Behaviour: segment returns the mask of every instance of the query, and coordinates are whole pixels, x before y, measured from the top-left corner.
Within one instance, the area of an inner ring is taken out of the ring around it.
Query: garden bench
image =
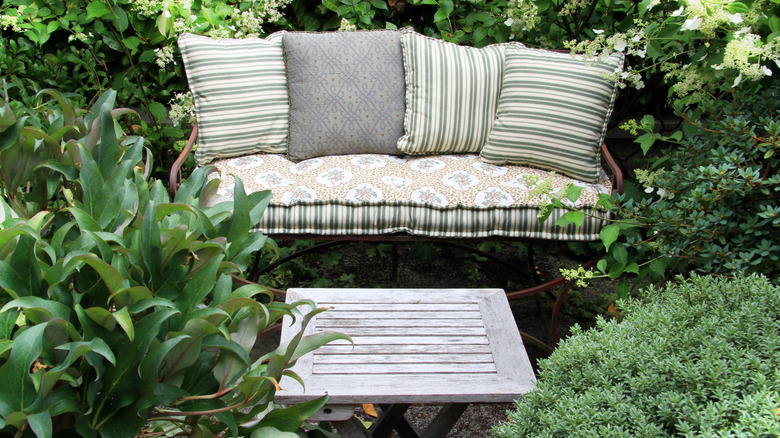
[[[376,241],[510,240],[595,241],[609,217],[597,205],[599,195],[622,190],[622,175],[603,141],[617,85],[602,78],[618,69],[623,59],[615,56],[606,61],[592,62],[566,54],[529,49],[515,42],[478,48],[464,47],[407,31],[360,31],[331,33],[281,32],[262,39],[219,40],[184,34],[179,41],[196,108],[197,122],[184,149],[170,170],[170,188],[174,192],[181,182],[181,167],[194,148],[197,165],[211,166],[220,177],[218,194],[230,200],[238,176],[247,192],[271,190],[272,198],[255,230],[277,239]],[[588,214],[580,227],[555,225],[567,210],[555,208],[546,222],[537,220],[552,193],[571,185],[583,188],[575,207]],[[553,342],[557,341],[557,318],[571,283],[559,278],[529,289],[507,293],[510,299],[531,295],[563,285],[552,314]],[[602,170],[602,163],[610,167],[611,177]]]
[[[304,336],[330,331],[347,334],[353,342],[335,341],[300,358],[292,369],[305,383],[305,389],[297,380],[287,377],[282,379],[274,400],[285,405],[307,401],[329,394],[329,401],[312,419],[332,421],[343,437],[365,436],[365,431],[354,416],[355,406],[368,403],[384,405],[383,414],[369,430],[373,437],[386,437],[396,428],[401,436],[444,437],[470,403],[510,403],[534,388],[535,377],[504,292],[500,289],[289,289],[286,300],[290,303],[309,298],[329,310],[316,315],[305,328]],[[444,404],[439,414],[422,434],[418,434],[402,417],[409,404]],[[284,345],[301,331],[301,317],[294,319],[288,316],[283,324],[281,341]]]

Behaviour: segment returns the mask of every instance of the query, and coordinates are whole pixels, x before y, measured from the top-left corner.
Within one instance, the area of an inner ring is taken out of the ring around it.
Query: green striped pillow
[[[287,144],[289,108],[285,67],[281,42],[283,32],[277,32],[266,39],[252,38],[219,40],[192,34],[182,34],[178,41],[191,90],[193,94],[199,130],[198,141],[195,157],[198,164],[203,165],[215,159],[263,152],[272,153],[285,153]]]
[[[404,135],[398,141],[397,148],[409,154],[478,153],[486,140],[495,119],[504,61],[504,52],[506,45],[493,45],[482,48],[463,46],[424,36],[412,31],[404,30],[401,38],[404,62],[406,90],[406,109],[404,121]]]
[[[600,148],[612,110],[617,87],[616,82],[603,78],[621,68],[623,61],[622,54],[611,55],[606,61],[586,61],[580,56],[515,46],[507,48],[502,90],[498,105],[498,118],[480,155],[483,161],[494,164],[522,164],[556,171],[586,182],[596,182],[601,171],[600,160]]]

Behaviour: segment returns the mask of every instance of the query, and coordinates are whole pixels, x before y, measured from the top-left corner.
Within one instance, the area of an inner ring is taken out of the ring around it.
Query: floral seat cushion
[[[550,184],[553,192],[571,183],[584,188],[577,206],[591,213],[600,193],[609,193],[612,185],[605,174],[598,183],[584,183],[566,176],[537,169],[513,165],[499,166],[481,162],[476,155],[398,156],[373,154],[329,156],[294,162],[278,154],[258,154],[218,161],[213,164],[222,176],[219,194],[231,198],[234,184],[234,175],[240,177],[247,191],[272,190],[273,198],[256,229],[267,234],[370,235],[405,233],[419,236],[457,238],[507,237],[576,240],[597,240],[605,221],[600,217],[588,218],[581,227],[559,227],[554,224],[565,211],[555,211],[550,220],[540,224],[538,218],[541,207],[547,202],[534,192],[541,183]]]

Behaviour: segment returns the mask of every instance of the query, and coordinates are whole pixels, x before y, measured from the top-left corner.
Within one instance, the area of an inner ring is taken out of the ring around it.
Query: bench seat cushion
[[[219,195],[231,198],[235,175],[241,178],[247,192],[271,190],[274,197],[256,229],[270,235],[290,234],[345,235],[381,235],[399,233],[442,238],[481,238],[497,236],[505,237],[587,241],[599,239],[599,232],[604,224],[603,219],[587,219],[581,227],[558,227],[555,223],[564,211],[555,211],[550,220],[540,224],[538,218],[542,200],[531,193],[541,182],[550,181],[554,190],[572,183],[583,187],[583,194],[577,204],[587,212],[597,202],[599,193],[609,193],[612,185],[605,174],[598,183],[583,183],[568,177],[537,169],[517,166],[498,166],[481,162],[476,155],[445,155],[421,157],[382,155],[377,154],[328,156],[295,162],[276,154],[256,154],[237,158],[218,160],[213,164],[222,176]]]

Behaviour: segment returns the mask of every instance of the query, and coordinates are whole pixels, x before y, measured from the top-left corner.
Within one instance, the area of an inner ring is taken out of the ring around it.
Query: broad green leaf
[[[38,438],[45,438],[52,437],[52,422],[50,413],[46,409],[45,411],[29,414],[27,416],[27,421],[31,429]]]
[[[104,262],[93,255],[89,254],[77,256],[75,258],[82,260],[94,268],[104,281],[111,293],[115,293],[123,288],[123,284],[127,281],[122,274],[113,266]]]
[[[16,240],[16,237],[24,234],[25,235],[34,236],[34,234],[29,230],[24,227],[18,226],[14,226],[16,227],[0,230],[0,248],[1,248],[13,240]]]
[[[0,342],[0,359],[4,359],[6,357],[6,353],[10,351],[12,347],[14,341],[6,339],[1,339]]]
[[[626,248],[622,246],[615,246],[612,251],[611,254],[615,259],[617,262],[626,264],[628,255]]]
[[[121,149],[118,142],[114,124],[114,119],[111,112],[113,106],[113,102],[106,102],[100,109],[101,131],[100,141],[97,146],[93,151],[94,159],[102,175],[107,178],[112,172],[116,172],[116,167],[121,155]]]
[[[448,15],[452,14],[454,10],[454,4],[452,0],[439,0],[439,7]]]
[[[291,361],[294,361],[298,359],[302,356],[336,340],[345,340],[351,343],[353,342],[351,338],[345,334],[334,332],[322,332],[302,337],[291,357]]]
[[[29,328],[16,336],[10,357],[0,368],[0,382],[3,382],[3,391],[0,391],[0,417],[6,418],[13,412],[20,412],[32,402],[35,394],[35,390],[31,381],[27,376],[33,363],[41,354],[43,333],[46,327],[44,323]]]
[[[186,335],[186,339],[179,342],[171,349],[165,357],[162,372],[159,381],[165,381],[172,375],[193,365],[197,360],[201,352],[201,346],[204,338],[220,331],[217,327],[202,319],[190,319],[186,324],[184,329],[181,334]]]
[[[228,229],[226,233],[223,234],[227,236],[229,244],[237,243],[245,239],[251,229],[249,200],[246,194],[243,184],[239,178],[235,178],[233,216],[227,225]]]
[[[260,324],[261,316],[261,312],[255,307],[249,307],[246,315],[239,323],[237,329],[233,332],[231,332],[231,339],[240,345],[249,353],[250,353],[255,344],[259,331],[258,329]]]
[[[0,152],[14,145],[26,122],[29,116],[24,116],[16,121],[11,127],[1,133],[0,138]]]
[[[148,309],[152,307],[160,307],[164,308],[175,309],[174,304],[169,300],[161,298],[152,298],[149,294],[150,298],[146,298],[142,299],[135,303],[129,306],[129,313],[134,314],[139,313]]]
[[[118,2],[114,2],[114,8],[113,13],[115,17],[120,32],[123,32],[127,30],[129,25],[129,18],[127,14],[118,4]]]
[[[272,427],[287,432],[296,432],[304,421],[324,406],[328,400],[328,396],[327,395],[305,402],[297,404],[287,408],[275,409],[267,414],[260,422],[260,427]]]
[[[152,282],[156,286],[161,275],[162,263],[162,253],[159,224],[155,212],[155,204],[150,200],[144,212],[142,235],[142,248],[141,252],[144,263],[151,277]]]
[[[667,260],[663,258],[659,258],[652,261],[649,266],[651,272],[659,277],[663,277],[665,274],[667,266]]]
[[[613,263],[610,267],[608,274],[608,276],[612,279],[616,279],[623,275],[624,273],[625,264],[623,263],[617,262],[619,263]]]
[[[562,226],[562,227],[572,223],[577,227],[581,226],[585,219],[585,215],[583,212],[576,210],[572,211],[569,211],[563,215],[556,225]]]
[[[218,421],[227,426],[233,436],[239,437],[238,428],[238,423],[236,419],[236,415],[231,411],[217,412],[214,416]],[[236,414],[241,415],[237,411]]]
[[[616,224],[611,224],[604,227],[600,232],[600,237],[605,248],[608,252],[610,246],[616,241],[619,235],[619,226]]]
[[[249,366],[249,358],[243,359],[236,353],[237,349],[233,348],[229,350],[223,349],[213,369],[214,378],[219,382],[220,387],[227,387],[232,385],[245,373]],[[241,346],[237,348],[241,351]],[[229,346],[229,343],[224,344]]]
[[[723,8],[734,14],[738,13],[745,14],[749,14],[751,11],[749,7],[743,3],[739,2],[735,2],[724,5]]]
[[[133,51],[137,50],[140,43],[140,39],[139,38],[135,36],[131,36],[122,40],[122,43],[129,49]]]
[[[626,278],[623,278],[619,283],[616,289],[616,293],[619,299],[626,299],[628,296],[629,292],[629,288],[628,283]]]
[[[20,310],[13,308],[4,311],[0,311],[0,339],[10,339],[14,329],[16,320],[17,320],[20,313]]]
[[[28,295],[27,287],[24,281],[16,270],[12,268],[10,264],[4,260],[0,260],[0,288],[12,298],[17,298],[21,295]]]
[[[18,308],[25,309],[27,317],[37,324],[45,322],[53,318],[60,318],[66,321],[70,319],[71,308],[55,301],[48,300],[35,296],[24,296],[7,303],[0,311],[2,313],[9,309]]]
[[[75,125],[76,121],[75,109],[69,99],[63,95],[60,91],[53,89],[43,89],[38,92],[38,95],[47,94],[55,98],[58,102],[64,118],[62,123],[66,126],[70,126]]]
[[[135,339],[135,331],[132,319],[128,311],[128,307],[124,307],[119,310],[113,313],[113,317],[126,333],[128,338],[131,342]]]
[[[154,297],[152,293],[146,286],[136,286],[125,289],[122,289],[112,294],[109,298],[109,300],[114,300],[117,307],[130,307],[130,313],[136,313],[141,310],[133,310],[136,309],[135,305],[145,300],[150,300]],[[164,301],[169,304],[171,302]]]
[[[176,336],[150,348],[149,352],[145,355],[139,367],[139,371],[144,382],[164,383],[159,373],[164,359],[171,349],[190,336],[183,334]]]
[[[251,433],[250,438],[299,438],[298,434],[293,432],[281,431],[274,427],[266,426],[255,430]]]
[[[168,116],[168,111],[166,107],[162,103],[156,102],[150,102],[149,109],[152,115],[158,120],[166,120]]]
[[[165,217],[175,212],[180,211],[187,211],[195,214],[196,212],[194,208],[190,206],[185,204],[175,203],[162,203],[155,206],[156,220],[161,221]]]
[[[99,18],[107,14],[111,14],[111,10],[101,1],[95,0],[88,4],[86,9],[88,18]]]
[[[103,356],[107,360],[113,365],[115,365],[115,357],[109,346],[100,338],[95,338],[88,342],[81,341],[68,343],[56,347],[57,350],[63,350],[69,352],[62,363],[51,369],[42,376],[39,391],[40,394],[47,395],[62,378],[71,378],[66,373],[73,363],[86,354],[93,353]]]
[[[102,400],[112,400],[108,413],[105,409],[101,413],[103,417],[116,415],[120,412],[128,411],[125,407],[137,401],[141,395],[138,391],[141,380],[138,374],[138,365],[148,352],[150,346],[160,332],[161,325],[178,312],[172,309],[161,309],[149,314],[135,324],[136,337],[132,343],[124,348],[117,350],[116,355],[117,366],[106,369],[103,389],[98,397]],[[133,415],[138,415],[130,410]]]
[[[191,270],[191,275],[185,286],[186,294],[182,294],[176,302],[177,307],[184,313],[194,308],[199,303],[203,302],[210,292],[212,291],[217,280],[217,275],[221,265],[224,255],[221,251],[217,250],[211,251],[199,251],[195,254],[200,258],[199,264]]]
[[[98,223],[93,219],[93,216],[77,207],[72,207],[65,209],[73,215],[75,220],[79,227],[83,231],[102,231],[102,229]]]
[[[109,331],[112,331],[116,325],[116,321],[110,311],[104,308],[100,307],[92,307],[84,310],[87,316],[94,322]]]
[[[435,23],[443,22],[447,22],[449,16],[445,10],[440,9],[436,11],[436,12],[433,19]]]

